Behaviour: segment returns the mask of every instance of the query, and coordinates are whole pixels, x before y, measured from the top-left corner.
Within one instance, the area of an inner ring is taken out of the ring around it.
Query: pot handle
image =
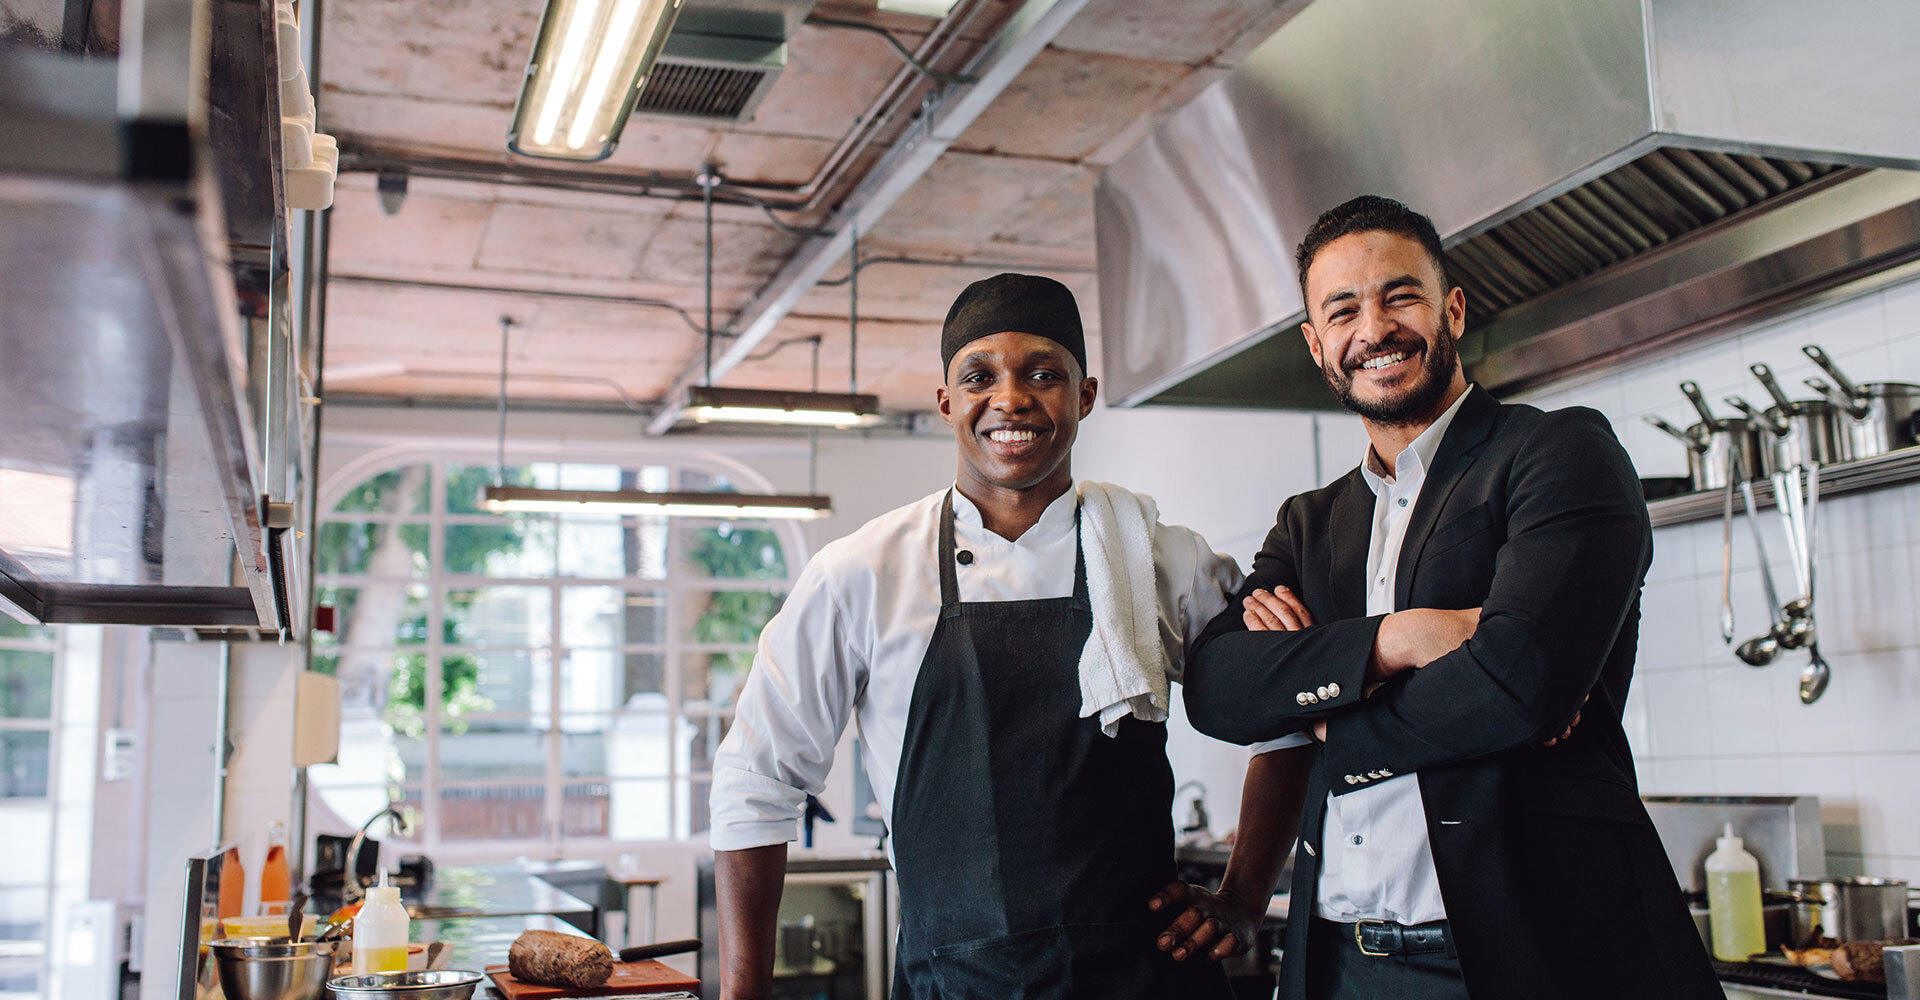
[[[1692,381],[1685,381],[1680,384],[1679,388],[1693,406],[1704,424],[1710,429],[1717,429],[1721,422],[1713,414],[1708,406],[1698,385]]]
[[[1762,385],[1780,409],[1790,412],[1795,404],[1788,398],[1769,366],[1763,363],[1756,363],[1749,366],[1751,372]]]
[[[1704,444],[1677,427],[1656,415],[1647,415],[1643,419],[1649,424],[1681,441],[1691,451],[1704,453],[1707,449]]]
[[[1746,416],[1757,424],[1776,436],[1785,436],[1791,428],[1784,422],[1775,420],[1770,413],[1757,409],[1739,396],[1726,396],[1724,402]]]
[[[1861,395],[1859,390],[1820,347],[1809,344],[1802,347],[1803,353],[1831,377],[1840,390],[1848,397],[1856,399]]]
[[[1845,412],[1855,419],[1865,419],[1869,408],[1864,404],[1838,390],[1822,379],[1810,377],[1804,380],[1805,384],[1828,400],[1831,404]]]

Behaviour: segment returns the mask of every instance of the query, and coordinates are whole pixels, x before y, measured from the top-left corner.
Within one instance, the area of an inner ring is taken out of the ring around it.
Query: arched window
[[[392,459],[325,495],[317,545],[319,602],[337,609],[334,632],[316,636],[313,669],[337,676],[343,689],[343,731],[338,763],[310,770],[314,828],[354,826],[390,802],[414,813],[418,846],[429,849],[472,847],[505,855],[550,849],[564,842],[682,840],[706,829],[711,762],[766,621],[777,611],[804,555],[792,524],[593,514],[488,514],[479,510],[479,491],[501,476],[507,484],[579,489],[728,490],[741,473],[714,465],[556,462],[497,468],[488,455]]]

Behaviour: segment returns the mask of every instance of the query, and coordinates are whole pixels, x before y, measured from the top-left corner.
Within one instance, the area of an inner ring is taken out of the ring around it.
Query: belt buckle
[[[1362,954],[1371,957],[1392,957],[1393,951],[1376,951],[1368,949],[1364,942],[1362,931],[1364,927],[1370,924],[1382,926],[1386,926],[1388,922],[1380,920],[1359,920],[1354,926],[1354,937],[1356,946]]]

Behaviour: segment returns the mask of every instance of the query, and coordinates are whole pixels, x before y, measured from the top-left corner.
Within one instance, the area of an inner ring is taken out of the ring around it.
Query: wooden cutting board
[[[585,998],[698,989],[699,981],[658,961],[615,962],[612,977],[601,987],[586,989],[549,986],[523,982],[512,976],[505,965],[487,967],[486,972],[506,1000],[557,1000],[561,998]]]

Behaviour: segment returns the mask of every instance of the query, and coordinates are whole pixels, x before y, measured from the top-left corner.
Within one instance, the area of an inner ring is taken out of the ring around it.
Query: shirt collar
[[[1072,528],[1078,499],[1078,488],[1070,488],[1048,505],[1037,522],[1016,540],[1010,541],[984,528],[982,516],[977,506],[956,487],[952,489],[954,515],[956,523],[981,532],[1005,544],[1014,545],[1036,541],[1050,541]]]
[[[1430,466],[1451,423],[1466,400],[1476,387],[1471,382],[1448,408],[1394,459],[1394,477],[1396,481],[1424,471]],[[1368,442],[1360,467],[1363,477],[1372,491],[1378,496],[1386,486],[1386,478],[1374,469],[1372,444]]]

